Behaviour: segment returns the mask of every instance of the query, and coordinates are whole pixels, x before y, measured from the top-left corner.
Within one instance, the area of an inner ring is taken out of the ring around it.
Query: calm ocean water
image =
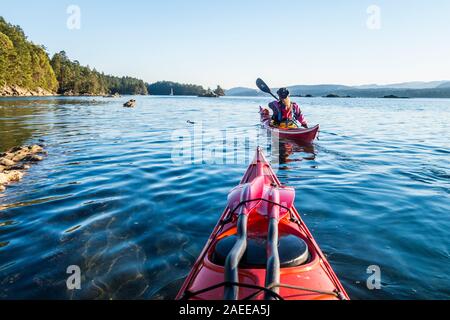
[[[239,182],[258,143],[266,148],[282,182],[297,189],[296,205],[352,299],[450,299],[450,100],[298,99],[311,125],[319,122],[323,129],[315,146],[303,147],[283,143],[279,157],[259,124],[258,106],[270,100],[262,98],[237,98],[207,99],[180,97],[137,97],[137,109],[122,109],[122,100],[82,98],[48,99],[0,99],[0,152],[17,144],[44,143],[49,154],[43,162],[31,168],[22,182],[11,186],[0,197],[0,299],[26,298],[81,299],[172,299],[204,245],[224,208],[228,191]],[[82,270],[82,289],[74,292],[66,288],[66,268],[77,264]],[[373,291],[366,288],[367,269],[371,264],[381,267],[382,289]]]

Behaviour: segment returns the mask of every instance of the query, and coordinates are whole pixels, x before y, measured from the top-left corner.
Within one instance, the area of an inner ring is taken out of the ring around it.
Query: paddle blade
[[[265,82],[260,78],[258,78],[256,82],[257,87],[262,91],[269,94],[273,94],[271,92],[271,90]]]

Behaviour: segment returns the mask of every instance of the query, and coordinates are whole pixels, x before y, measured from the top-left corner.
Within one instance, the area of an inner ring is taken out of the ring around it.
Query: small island
[[[394,95],[387,95],[382,98],[384,99],[409,99],[409,97],[402,97]]]
[[[296,95],[292,95],[292,97],[305,98],[312,98],[314,97],[310,94],[302,95],[303,94],[298,94]]]
[[[340,96],[336,94],[329,94],[323,97],[324,98],[352,98],[352,96],[348,95],[344,96]]]
[[[198,95],[198,97],[205,98],[218,98],[220,97],[213,92],[206,92],[206,93]]]
[[[223,89],[219,86],[217,86],[217,88],[213,91],[209,88],[203,93],[198,95],[198,97],[216,98],[218,98],[222,96],[225,96],[225,93]]]
[[[340,98],[340,96],[335,94],[329,94],[325,96],[323,97],[325,98]]]

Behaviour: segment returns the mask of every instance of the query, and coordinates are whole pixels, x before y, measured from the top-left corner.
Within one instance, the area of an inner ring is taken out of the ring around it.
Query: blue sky
[[[31,41],[46,46],[50,54],[64,49],[71,58],[110,74],[135,76],[150,82],[161,80],[197,83],[207,86],[223,85],[227,88],[238,86],[253,86],[256,77],[262,77],[274,86],[327,83],[352,84],[385,83],[450,79],[450,0],[379,0],[319,0],[315,1],[285,0],[244,0],[210,1],[200,0],[184,1],[180,0],[152,1],[137,0],[119,1],[103,0],[41,1],[0,0],[0,15],[10,22],[22,26]],[[66,11],[69,5],[78,5],[81,11],[81,29],[69,30],[66,23],[69,16]],[[373,30],[366,27],[369,16],[367,10],[370,5],[377,5],[381,10],[381,29]]]

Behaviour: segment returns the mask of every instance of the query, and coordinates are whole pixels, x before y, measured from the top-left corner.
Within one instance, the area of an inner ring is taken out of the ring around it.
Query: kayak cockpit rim
[[[275,288],[287,288],[301,291],[305,291],[319,294],[328,295],[332,296],[340,300],[348,300],[346,296],[342,292],[337,289],[333,291],[325,291],[308,288],[298,286],[283,284],[274,284],[267,288],[261,286],[236,282],[222,282],[200,290],[193,292],[189,290],[185,290],[179,300],[188,300],[193,298],[220,288],[233,287],[252,289],[258,290],[256,292],[240,300],[243,301],[250,300],[256,298],[264,292],[266,295],[270,296],[276,300],[283,300],[285,299],[273,290]]]
[[[265,287],[249,284],[241,283],[237,281],[225,281],[194,292],[187,289],[183,292],[183,295],[178,299],[183,300],[188,300],[220,288],[224,288],[224,293],[227,289],[231,290],[236,298],[236,289],[243,288],[258,290],[247,297],[240,299],[244,301],[256,298],[263,293],[265,294],[265,299],[278,300],[285,300],[279,294],[276,289],[285,288],[333,296],[340,300],[348,300],[344,293],[340,290],[338,285],[334,283],[336,288],[334,291],[326,291],[309,288],[278,283],[279,282],[271,283]],[[227,209],[227,213],[224,218],[219,221],[220,229],[215,232],[214,238],[222,231],[224,226],[231,223],[236,211],[246,203],[258,201],[264,201],[289,211],[290,219],[288,220],[297,224],[306,235],[309,241],[311,241],[310,237],[303,228],[300,220],[296,219],[295,213],[289,208],[278,203],[265,199],[255,199],[243,201],[232,211]],[[215,241],[212,241],[208,244],[208,248],[205,252],[207,255]],[[232,300],[232,298],[228,295],[228,299]],[[323,261],[320,253],[319,258]],[[335,282],[335,278],[330,278]],[[226,295],[223,296],[227,299]]]

